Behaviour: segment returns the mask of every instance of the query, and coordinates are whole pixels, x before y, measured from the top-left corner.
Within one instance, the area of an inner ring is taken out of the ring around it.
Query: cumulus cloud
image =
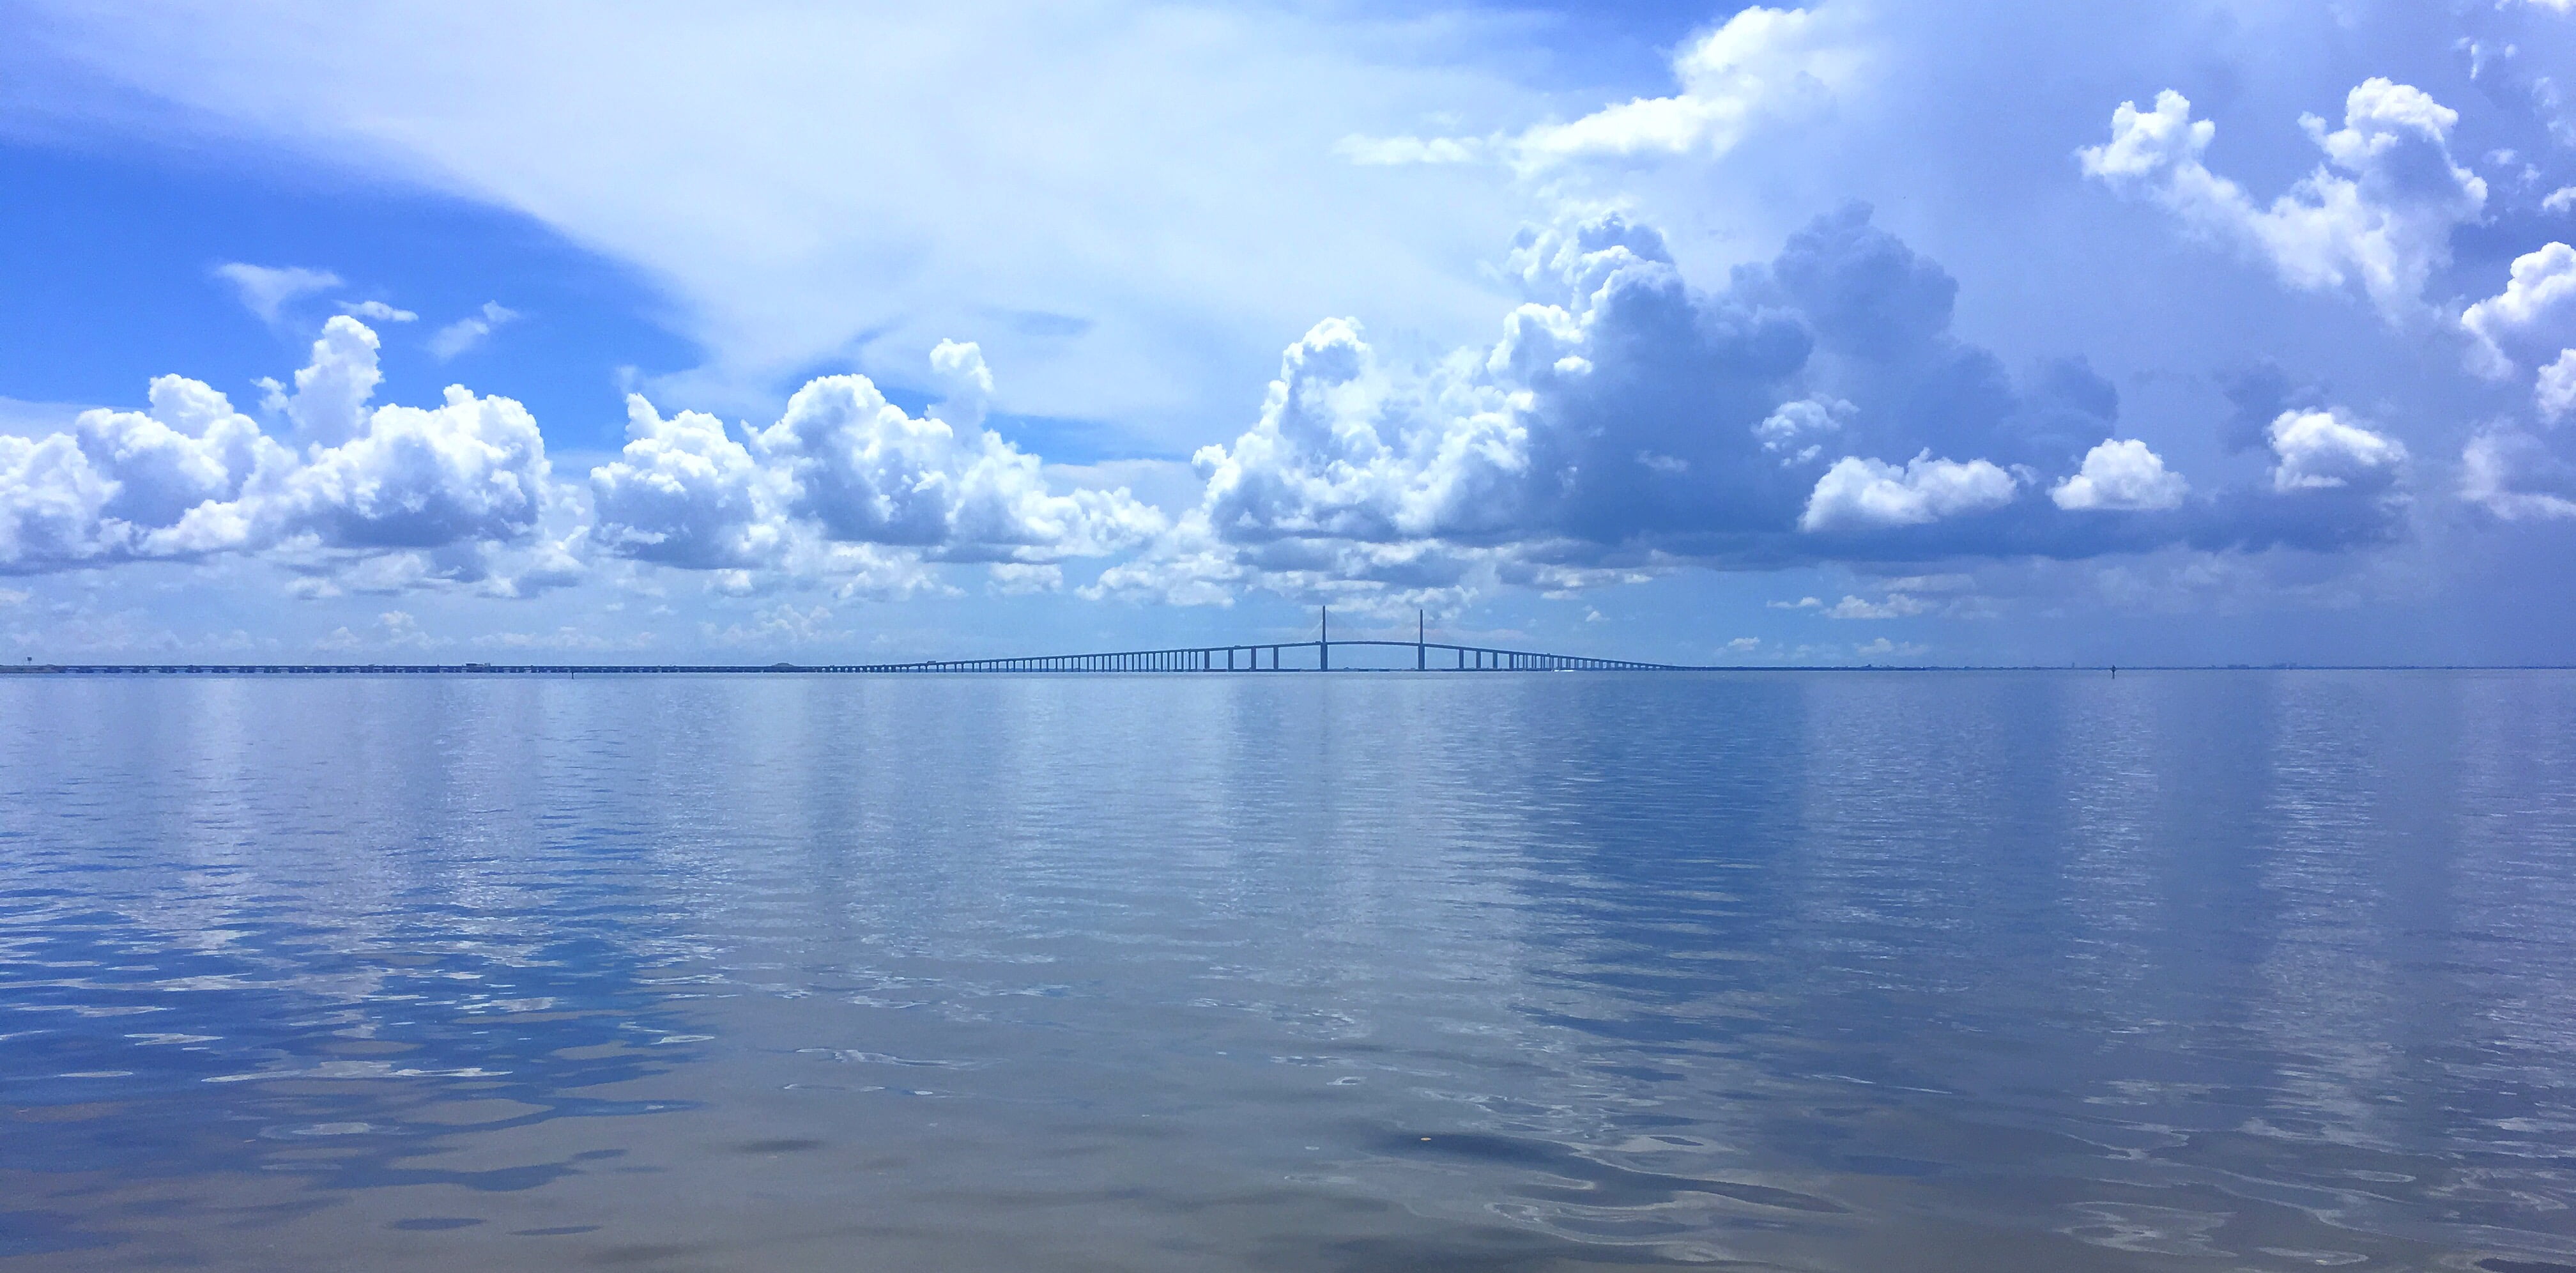
[[[2182,476],[2167,470],[2161,458],[2139,440],[2115,440],[2101,442],[2085,455],[2080,471],[2050,490],[2051,500],[2062,510],[2164,510],[2180,507],[2188,493],[2188,484]]]
[[[2278,492],[2354,487],[2372,489],[2384,488],[2394,481],[2399,466],[2409,457],[2401,442],[2348,422],[2338,411],[2287,411],[2270,427],[2270,439],[2278,460],[2271,472],[2271,485]]]
[[[233,287],[241,303],[264,322],[273,325],[279,322],[285,306],[301,298],[340,287],[343,279],[331,271],[299,267],[270,267],[237,262],[216,265],[212,274]]]
[[[2576,349],[2561,350],[2556,360],[2540,370],[2535,380],[2535,404],[2543,420],[2553,426],[2576,412]]]
[[[93,479],[114,484],[114,492],[97,506],[100,517],[155,532],[176,527],[187,514],[203,505],[235,502],[256,477],[272,488],[294,464],[294,456],[263,435],[257,423],[233,410],[225,396],[200,383],[177,376],[162,376],[150,383],[148,413],[93,410],[80,415],[73,432]]]
[[[550,471],[536,422],[518,402],[451,387],[438,408],[367,405],[377,381],[375,334],[351,317],[331,318],[291,396],[271,389],[305,445],[301,452],[285,447],[208,385],[174,375],[153,380],[146,412],[95,410],[81,414],[72,431],[35,438],[0,437],[0,571],[31,573],[127,560],[196,559],[229,552],[267,552],[334,589],[334,570],[356,570],[355,579],[487,581],[494,550],[531,542],[547,500]]]
[[[1839,25],[1841,9],[1776,9],[1756,6],[1741,11],[1676,54],[1673,69],[1683,91],[1670,97],[1633,99],[1568,123],[1537,126],[1518,138],[1512,150],[1521,166],[1541,169],[1573,161],[1699,154],[1713,156],[1730,150],[1761,120],[1813,107],[1859,75],[1865,62]]]
[[[1287,349],[1259,417],[1238,438],[1197,452],[1202,498],[1139,559],[1111,567],[1087,593],[1220,603],[1251,587],[1344,605],[1429,605],[1516,583],[1554,591],[1643,578],[1691,564],[1755,568],[1847,557],[1892,561],[2021,554],[2082,556],[2191,540],[2227,545],[2336,541],[2356,532],[2314,527],[2363,514],[2384,534],[2377,505],[2349,513],[2309,500],[2299,512],[2267,488],[2200,502],[2141,440],[2101,441],[2117,417],[2118,394],[2080,359],[2043,360],[2020,378],[1949,330],[1956,283],[1852,206],[1819,219],[1792,236],[1772,261],[1741,268],[1714,294],[1687,285],[1657,231],[1619,212],[1579,215],[1516,239],[1501,272],[1524,292],[1494,344],[1408,365],[1385,357],[1353,319],[1325,319]],[[2336,453],[2303,430],[2291,435],[2300,480],[2334,477]],[[2051,485],[2051,502],[2017,500],[2023,485]],[[2138,518],[2099,518],[2103,509],[2136,510]],[[1816,472],[1828,443],[1840,458]],[[1870,456],[1913,453],[1902,465]]]
[[[1508,585],[1562,591],[1699,565],[1744,570],[1851,560],[1871,576],[1981,561],[2203,548],[2336,547],[2404,533],[2403,491],[2429,501],[2538,495],[2541,452],[2489,438],[2482,486],[2443,462],[2501,408],[2532,434],[2576,407],[2576,348],[2484,301],[2462,331],[2533,379],[2483,390],[2405,356],[2398,338],[2290,322],[2321,304],[2271,276],[2326,288],[2411,316],[2513,290],[2501,265],[2569,225],[2549,140],[2494,81],[2510,39],[2526,72],[2555,65],[2511,13],[2451,13],[2490,41],[2481,93],[2452,99],[2443,46],[2407,14],[2354,12],[2338,66],[2398,66],[2383,90],[2297,56],[2345,15],[2265,10],[2243,28],[2272,112],[2193,91],[2226,138],[2177,98],[2100,131],[2124,81],[2152,93],[2207,33],[2145,25],[2105,41],[2102,13],[2025,4],[1987,11],[1835,0],[1794,13],[1772,0],[1676,45],[1677,82],[1637,101],[1480,90],[1488,45],[1445,26],[1431,74],[1317,92],[1310,47],[1260,41],[1254,60],[1175,58],[1164,27],[1093,49],[1128,65],[1298,67],[1296,94],[1232,96],[1203,110],[1155,76],[1127,77],[1032,131],[991,100],[911,161],[904,128],[845,129],[958,69],[900,32],[869,74],[851,73],[846,40],[794,40],[809,61],[693,37],[723,24],[627,23],[589,82],[495,73],[459,93],[454,48],[523,68],[598,38],[599,23],[552,18],[502,46],[460,27],[426,37],[377,21],[366,72],[314,91],[351,45],[347,23],[241,29],[219,5],[187,30],[230,38],[146,42],[185,58],[111,57],[145,28],[99,22],[100,65],[158,67],[172,100],[330,151],[452,177],[672,284],[709,359],[690,382],[655,381],[630,447],[512,545],[555,564],[535,574],[450,547],[367,546],[355,531],[310,529],[313,589],[413,589],[489,568],[508,580],[598,569],[637,586],[787,591],[810,571],[871,596],[922,587],[921,562],[973,589],[1080,588],[1092,572],[1045,559],[1068,542],[1008,498],[984,503],[1006,534],[965,528],[963,482],[981,458],[990,385],[879,425],[851,401],[806,404],[823,436],[779,438],[777,402],[745,424],[678,411],[798,386],[775,373],[834,355],[913,389],[932,337],[978,333],[1010,376],[1014,408],[1096,419],[1107,444],[1203,458],[1136,481],[1180,522],[1101,578],[1110,591],[1221,603],[1254,589],[1436,600]],[[64,417],[21,432],[0,497],[34,543],[60,506],[92,561],[179,553],[178,516],[284,487],[207,435],[83,437]],[[275,420],[226,383],[294,470],[362,436],[384,389],[318,373],[373,366],[351,349],[278,388]],[[1676,252],[1634,217],[1571,219],[1520,244],[1499,279],[1459,269],[1458,234],[1501,238],[1493,217],[1616,181],[1624,197],[1678,210]],[[575,128],[607,94],[663,121],[637,144],[694,176],[640,186],[618,175],[671,168],[601,151]],[[1780,241],[1826,192],[1903,197],[1901,220],[1979,292],[1873,227],[1838,214]],[[2413,449],[2422,487],[2384,456],[2274,423],[2347,402],[2382,414],[2344,424]],[[1212,418],[1251,330],[1279,354],[1275,409],[1258,392]],[[2293,369],[2229,386],[2233,411],[2187,374],[2252,357],[2266,340]],[[1051,500],[1116,481],[1031,463],[986,475]],[[1091,33],[1007,23],[1053,84]],[[646,64],[741,88],[713,116],[674,105]],[[422,509],[424,522],[518,524],[506,491]],[[270,312],[312,323],[368,290],[297,292]],[[1727,153],[1727,181],[1616,168]],[[398,333],[372,304],[341,306],[398,344],[468,313],[462,305]],[[940,197],[999,170],[1027,179],[1022,199]],[[198,520],[195,543],[256,542],[271,522]],[[1343,161],[1489,166],[1406,176],[1324,163],[1351,134]],[[2002,501],[1949,510],[1931,493],[1945,474]],[[2492,196],[2461,175],[2470,140],[2517,154],[2478,161]],[[2181,234],[2182,220],[2248,254],[2239,267]],[[867,248],[832,228],[910,225]],[[803,163],[854,145],[893,162]],[[2473,286],[2435,264],[2453,237]],[[1165,115],[1183,131],[1094,127]],[[1175,202],[1177,171],[1218,203]],[[2061,70],[1979,93],[2027,65]],[[2099,374],[2058,346],[2093,341]],[[2221,271],[2162,267],[2196,251]],[[1516,161],[1550,185],[1500,180]],[[2177,153],[2149,145],[2170,115]],[[1683,271],[1673,257],[1746,268]],[[2290,129],[2302,106],[2333,119]]]
[[[2187,495],[2182,505],[2172,510],[2135,512],[2114,520],[2078,512],[2111,528],[2145,532],[2113,536],[2132,551],[2177,541],[2205,551],[2255,551],[2284,548],[2330,553],[2395,542],[2408,534],[2414,501],[2409,449],[2396,438],[2360,423],[2344,408],[2329,406],[2283,410],[2263,432],[2273,462],[2260,482]]]
[[[597,542],[610,553],[659,564],[694,569],[748,569],[774,564],[788,543],[783,486],[715,416],[686,411],[666,420],[640,395],[629,395],[626,442],[619,459],[590,472]]]
[[[498,328],[519,318],[518,313],[495,302],[486,302],[477,313],[444,326],[432,335],[428,344],[429,352],[442,361],[452,359],[481,344]]]
[[[1745,272],[1725,294],[1697,293],[1683,282],[1659,233],[1618,213],[1594,215],[1521,237],[1506,264],[1530,299],[1505,315],[1501,340],[1422,369],[1386,366],[1353,320],[1326,320],[1288,350],[1259,422],[1234,442],[1198,453],[1207,493],[1198,514],[1212,537],[1243,546],[1269,567],[1317,573],[1328,556],[1355,570],[1390,572],[1427,587],[1484,548],[1551,540],[1566,548],[1558,567],[1614,547],[1705,552],[1723,540],[1783,532],[1796,523],[1815,479],[1781,472],[1780,450],[1828,435],[1850,442],[1858,395],[1937,420],[1964,409],[1986,425],[1987,368],[1972,355],[1964,393],[1948,393],[1963,350],[1946,335],[1949,284],[1851,208],[1803,231],[1770,267]],[[1953,508],[1949,467],[1927,459],[1919,474],[1927,507]],[[1332,545],[1446,544],[1445,550],[1356,559]]]
[[[356,435],[365,424],[365,408],[382,379],[379,363],[380,341],[373,330],[345,314],[327,321],[308,365],[295,373],[292,393],[273,379],[262,379],[267,409],[285,415],[295,426],[297,440],[314,446],[333,447]]]
[[[994,379],[978,344],[944,339],[932,348],[929,360],[935,376],[948,388],[946,398],[930,407],[931,415],[957,429],[972,430],[982,425],[994,395]]]
[[[2277,409],[2261,435],[2275,456],[2267,482],[2200,493],[2118,426],[2119,393],[2080,358],[2040,358],[2018,373],[1951,330],[1957,282],[1851,205],[1815,220],[1710,291],[1689,284],[1657,230],[1622,212],[1578,213],[1514,239],[1499,272],[1518,292],[1491,343],[1438,355],[1392,358],[1353,319],[1326,318],[1286,349],[1260,411],[1237,435],[1192,457],[1199,486],[1175,517],[1018,449],[984,426],[997,391],[980,346],[942,341],[927,357],[944,397],[916,415],[858,375],[818,377],[757,427],[630,397],[625,447],[574,490],[556,488],[536,423],[518,403],[452,387],[435,406],[380,405],[377,333],[349,314],[329,319],[291,383],[266,385],[278,437],[196,381],[156,381],[150,412],[92,413],[72,430],[0,442],[0,569],[26,573],[114,561],[257,553],[297,575],[301,596],[459,586],[510,597],[578,581],[596,559],[698,572],[711,592],[750,596],[820,583],[851,599],[953,589],[937,567],[980,563],[994,592],[1056,591],[1074,558],[1115,558],[1081,593],[1219,605],[1255,588],[1356,607],[1453,606],[1500,587],[1564,594],[1695,566],[1753,570],[1840,560],[1894,565],[2029,556],[2072,558],[2189,544],[2205,548],[2328,547],[2388,539],[2405,524],[2404,446],[2322,404]],[[1840,617],[1911,612],[1912,589],[1834,607]]]
[[[2221,374],[2216,383],[2232,407],[2221,428],[2221,439],[2231,451],[2246,451],[2269,447],[2269,427],[2283,412],[2295,409],[2314,409],[2327,405],[2327,386],[2291,376],[2279,363],[2269,358],[2260,358],[2247,365]]]
[[[38,440],[0,434],[0,565],[22,569],[78,565],[107,551],[98,532],[102,509],[113,490],[110,483],[90,468],[72,438],[58,433]]]
[[[2235,182],[2212,171],[2203,160],[2217,129],[2213,121],[2193,119],[2190,100],[2170,89],[2159,94],[2152,112],[2125,101],[2114,112],[2109,142],[2077,152],[2083,171],[2124,194],[2148,197],[2177,215],[2196,233],[2237,246],[2266,260],[2293,287],[2322,291],[2357,286],[2392,320],[2419,313],[2427,280],[2449,262],[2451,231],[2478,218],[2486,204],[2486,182],[2452,159],[2448,141],[2459,116],[2415,87],[2373,77],[2347,94],[2344,127],[2330,132],[2319,116],[2303,115],[2300,124],[2324,155],[2323,162],[2265,208]]]
[[[1784,466],[1812,461],[1822,453],[1823,445],[1816,439],[1839,431],[1851,418],[1856,409],[1850,403],[1837,399],[1803,399],[1782,405],[1753,428],[1765,451],[1781,455]]]
[[[2576,249],[2563,242],[2553,242],[2515,259],[2505,291],[2467,307],[2460,324],[2475,338],[2471,363],[2483,374],[2499,378],[2512,375],[2519,366],[2539,365],[2576,342]]]
[[[980,426],[993,386],[978,346],[946,341],[933,352],[933,368],[951,387],[950,397],[919,419],[890,403],[866,376],[817,377],[794,393],[780,419],[765,428],[734,431],[712,416],[687,411],[665,421],[641,395],[629,398],[628,442],[618,459],[591,474],[597,543],[614,554],[681,568],[747,570],[781,565],[800,544],[894,547],[933,560],[1048,565],[1070,557],[1104,555],[1133,546],[1163,529],[1162,517],[1122,489],[1051,492],[1038,460]]]
[[[2576,519],[2576,467],[2555,456],[2535,436],[2510,430],[2491,430],[2474,437],[2463,450],[2461,496],[2505,521]]]
[[[1479,520],[1509,515],[1524,494],[1513,479],[1528,470],[1527,434],[1497,403],[1465,403],[1464,420],[1434,417],[1443,428],[1412,427],[1399,415],[1415,405],[1396,396],[1400,391],[1352,320],[1320,322],[1285,353],[1258,424],[1231,444],[1203,448],[1194,459],[1207,480],[1204,514],[1219,533],[1249,541],[1306,538],[1385,540],[1471,530]],[[1555,316],[1534,309],[1528,325],[1544,329]]]
[[[1798,522],[1800,530],[1814,532],[1915,526],[1956,515],[1995,509],[2011,501],[2018,485],[2013,475],[1983,459],[1964,462],[1932,458],[1927,449],[1902,468],[1882,461],[1849,456],[1837,461],[1818,481]]]
[[[523,539],[535,529],[551,473],[537,424],[521,403],[502,397],[479,397],[463,386],[448,386],[441,406],[427,409],[395,405],[376,407],[363,430],[340,446],[323,449],[287,476],[267,510],[296,532],[312,533],[331,546],[361,548],[434,548],[452,544]]]
[[[1350,136],[1335,145],[1336,155],[1366,166],[1461,164],[1498,158],[1531,175],[1577,163],[1725,155],[1765,121],[1786,121],[1816,110],[1858,78],[1866,64],[1843,8],[1788,9],[1757,6],[1744,9],[1676,52],[1671,66],[1680,91],[1670,96],[1632,99],[1567,122],[1544,123],[1514,136],[1472,137]]]
[[[1046,559],[1103,553],[1128,544],[1159,528],[1151,512],[1121,492],[1078,491],[1062,497],[1048,493],[1037,458],[1020,452],[988,430],[963,438],[945,419],[911,417],[888,402],[864,376],[836,376],[811,381],[792,397],[783,416],[755,437],[764,459],[780,468],[792,514],[812,519],[829,540],[917,547],[961,560]]]

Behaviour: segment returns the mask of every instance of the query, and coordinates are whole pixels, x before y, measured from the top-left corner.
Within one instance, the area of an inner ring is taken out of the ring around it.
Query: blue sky
[[[904,658],[1297,636],[1331,603],[1339,630],[1409,629],[1416,608],[1454,636],[1691,662],[2568,662],[2576,569],[2576,13],[2562,0],[2430,4],[1819,2],[1806,7],[868,6],[74,5],[22,0],[0,18],[0,649],[17,658]]]

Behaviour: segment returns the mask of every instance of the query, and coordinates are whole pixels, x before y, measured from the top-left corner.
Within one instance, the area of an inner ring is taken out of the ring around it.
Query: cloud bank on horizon
[[[661,276],[704,363],[625,378],[623,446],[575,461],[504,385],[450,386],[431,407],[382,403],[387,332],[420,319],[399,297],[355,297],[340,262],[217,262],[204,279],[310,355],[241,408],[210,379],[160,375],[139,403],[0,433],[0,630],[24,645],[178,646],[210,592],[278,598],[285,619],[233,642],[799,647],[859,641],[851,607],[902,599],[1002,608],[1052,594],[1055,616],[1280,600],[1521,624],[1556,602],[1717,578],[1858,591],[1662,622],[1709,660],[1849,657],[1780,624],[1904,622],[1974,659],[2014,617],[2356,614],[2510,606],[2511,590],[2565,584],[2576,527],[2576,165],[2576,20],[2544,4],[2430,16],[2418,6],[2356,6],[2326,58],[2320,17],[2262,3],[2060,8],[1822,0],[1715,14],[1674,48],[1664,83],[1629,93],[1526,71],[1530,14],[1465,11],[1403,25],[1120,7],[1065,35],[1088,48],[1107,30],[1199,53],[1147,87],[1077,95],[1071,121],[1104,125],[1082,167],[1031,161],[971,104],[946,148],[899,147],[874,174],[765,150],[763,87],[731,124],[753,154],[713,154],[700,123],[655,131],[668,108],[642,103],[611,149],[682,179],[648,192],[549,158],[583,83],[524,84],[480,18],[430,17],[388,74],[360,83],[320,36],[363,50],[386,37],[372,22],[281,6],[224,35],[193,8],[151,32],[52,11],[28,33],[47,82],[147,91],[171,109],[136,118],[98,89],[92,115],[0,97],[0,125],[24,144],[75,147],[171,128],[253,133],[306,162],[504,205]],[[950,223],[880,208],[882,178],[910,171],[954,183],[996,155],[1035,166]],[[442,370],[511,340],[527,316],[498,299],[402,339]],[[1253,192],[1191,121],[1139,124],[1158,101],[1187,97],[1278,151]],[[714,72],[806,74],[763,24],[745,21],[705,54]],[[1050,463],[1029,419],[1097,420],[1131,452]],[[1258,127],[1299,76],[1346,91],[1316,117]],[[494,98],[418,97],[396,133],[367,111],[445,74]],[[663,16],[619,37],[647,66],[704,25]],[[938,40],[927,18],[869,15],[894,45]],[[361,598],[405,598],[373,627],[347,625]],[[1264,390],[1246,351],[1290,335]],[[180,571],[194,600],[137,599]],[[2059,59],[2062,75],[2000,75],[2031,56]],[[531,141],[501,147],[489,130],[514,112]],[[824,121],[797,120],[796,140],[848,141]],[[542,51],[561,14],[520,33]],[[998,36],[994,65],[1033,55]],[[2524,648],[2555,648],[2539,613]]]

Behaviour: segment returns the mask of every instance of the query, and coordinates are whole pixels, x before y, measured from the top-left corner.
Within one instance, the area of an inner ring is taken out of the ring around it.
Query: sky
[[[0,0],[0,655],[12,661],[869,661],[1308,639],[1326,605],[1337,636],[1404,635],[1700,664],[2576,663],[2576,3],[1822,0],[1803,6],[1342,4],[503,4]]]

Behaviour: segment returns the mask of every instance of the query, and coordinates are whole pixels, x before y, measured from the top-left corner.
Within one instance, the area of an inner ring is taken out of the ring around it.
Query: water
[[[0,1267],[37,1269],[1512,1270],[1672,1267],[1832,1270],[2566,1269],[2576,1250],[2576,675],[2299,673],[1252,677],[0,679]]]

